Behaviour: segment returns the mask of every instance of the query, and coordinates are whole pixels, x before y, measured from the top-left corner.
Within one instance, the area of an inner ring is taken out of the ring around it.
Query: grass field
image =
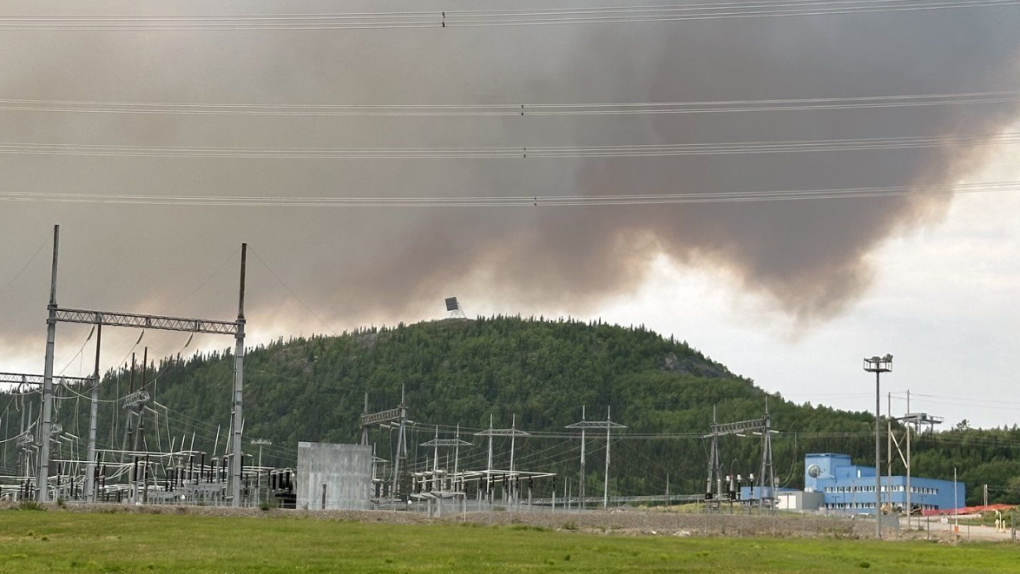
[[[895,572],[899,574],[1017,573],[1020,556],[1016,548],[1002,545],[968,545],[953,547],[921,542],[875,542],[843,540],[634,537],[548,531],[522,526],[421,525],[411,526],[370,523],[335,522],[293,518],[253,518],[133,514],[89,514],[60,511],[0,510],[0,573],[118,572],[123,573],[169,572],[178,573],[317,573],[450,572],[459,573],[512,572],[597,572],[788,573]]]

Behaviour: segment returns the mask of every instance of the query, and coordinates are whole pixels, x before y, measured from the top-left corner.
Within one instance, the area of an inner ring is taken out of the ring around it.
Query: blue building
[[[861,466],[853,465],[849,456],[841,454],[821,453],[805,455],[805,492],[823,493],[823,509],[829,511],[840,511],[858,514],[873,514],[875,510],[875,468],[871,466]],[[911,477],[911,504],[915,510],[942,510],[965,507],[965,487],[964,483],[956,483],[956,495],[954,503],[954,483],[949,481],[917,477]],[[894,508],[906,509],[906,476],[881,476],[881,498],[883,506],[891,503]]]

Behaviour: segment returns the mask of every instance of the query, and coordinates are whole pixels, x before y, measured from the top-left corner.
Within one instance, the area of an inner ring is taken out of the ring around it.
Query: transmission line
[[[952,195],[1013,192],[1020,191],[1020,181],[1004,181],[964,184],[919,190],[911,186],[902,186],[771,191],[681,193],[673,194],[566,196],[510,196],[504,197],[482,196],[447,197],[336,197],[176,196],[11,192],[0,191],[0,201],[167,206],[186,206],[340,208],[426,208],[481,207],[496,208],[665,205],[670,204],[709,204],[814,200],[888,198],[915,196]]]
[[[341,13],[200,15],[108,16],[0,16],[0,31],[100,31],[261,31],[284,30],[348,30],[491,27],[669,22],[864,14],[1004,7],[1020,4],[1020,0],[848,0],[772,1],[598,7],[501,10],[448,10]]]
[[[246,147],[175,147],[92,144],[0,143],[0,154],[19,155],[58,155],[104,157],[144,157],[254,159],[323,159],[346,160],[402,159],[564,159],[724,155],[920,149],[967,145],[1004,145],[1020,143],[1020,133],[1007,132],[995,134],[965,134],[934,136],[910,136],[875,138],[666,144],[631,144],[607,146],[574,146],[427,148],[268,148]]]
[[[12,276],[9,280],[0,287],[0,294],[7,290],[14,282],[22,276],[22,275],[35,260],[42,251],[42,250],[49,242],[52,236],[52,231],[47,234],[45,238],[34,253],[19,270],[19,271]]]
[[[398,104],[191,103],[25,99],[0,99],[0,110],[13,111],[107,114],[165,115],[282,116],[339,117],[503,117],[701,114],[770,111],[802,111],[893,108],[985,104],[1003,104],[1020,102],[1020,91],[984,91],[976,92],[848,97],[738,100],[595,103]]]

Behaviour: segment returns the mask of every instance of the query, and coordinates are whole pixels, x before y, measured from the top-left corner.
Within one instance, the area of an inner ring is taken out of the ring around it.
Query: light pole
[[[876,538],[881,540],[881,471],[880,467],[881,459],[880,436],[880,373],[892,371],[892,355],[888,354],[883,357],[876,356],[864,359],[863,367],[866,372],[875,372],[876,378],[875,459],[875,506],[876,528]]]
[[[953,503],[954,509],[954,536],[958,537],[959,533],[958,524],[958,511],[959,507],[958,500],[957,473],[957,469],[954,465],[954,477],[953,481],[954,487],[954,499]]]

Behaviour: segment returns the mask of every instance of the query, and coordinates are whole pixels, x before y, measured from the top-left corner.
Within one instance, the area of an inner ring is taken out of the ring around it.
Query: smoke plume
[[[952,198],[927,191],[952,184],[982,162],[982,147],[617,159],[341,160],[114,158],[0,155],[0,190],[170,195],[355,196],[599,195],[811,189],[909,185],[918,193],[898,198],[666,206],[327,210],[25,204],[0,203],[0,284],[23,264],[55,221],[62,223],[61,305],[161,312],[197,287],[244,241],[331,327],[420,317],[447,295],[466,292],[521,309],[592,310],[602,298],[634,290],[654,256],[725,270],[744,291],[761,295],[804,326],[839,314],[865,290],[876,272],[867,255],[896,231],[938,219]],[[696,22],[465,29],[241,32],[0,33],[0,98],[163,102],[441,104],[705,101],[952,93],[1016,88],[1019,11],[1008,8]],[[396,147],[575,146],[933,136],[1000,132],[1017,119],[1017,104],[849,110],[756,112],[669,116],[454,118],[342,118],[112,115],[0,111],[3,142],[256,147]],[[45,315],[46,254],[0,298],[0,339],[11,353],[28,334],[36,346]],[[251,268],[250,313],[269,325],[307,332],[328,330],[293,302],[272,276],[255,261]],[[231,317],[235,286],[233,263],[173,313]],[[259,10],[266,13],[408,9],[404,3],[264,2]],[[108,2],[89,10],[162,12],[162,5]],[[205,3],[174,4],[179,13],[210,13]],[[78,3],[60,2],[51,10],[78,14]],[[220,10],[252,11],[249,1]]]

